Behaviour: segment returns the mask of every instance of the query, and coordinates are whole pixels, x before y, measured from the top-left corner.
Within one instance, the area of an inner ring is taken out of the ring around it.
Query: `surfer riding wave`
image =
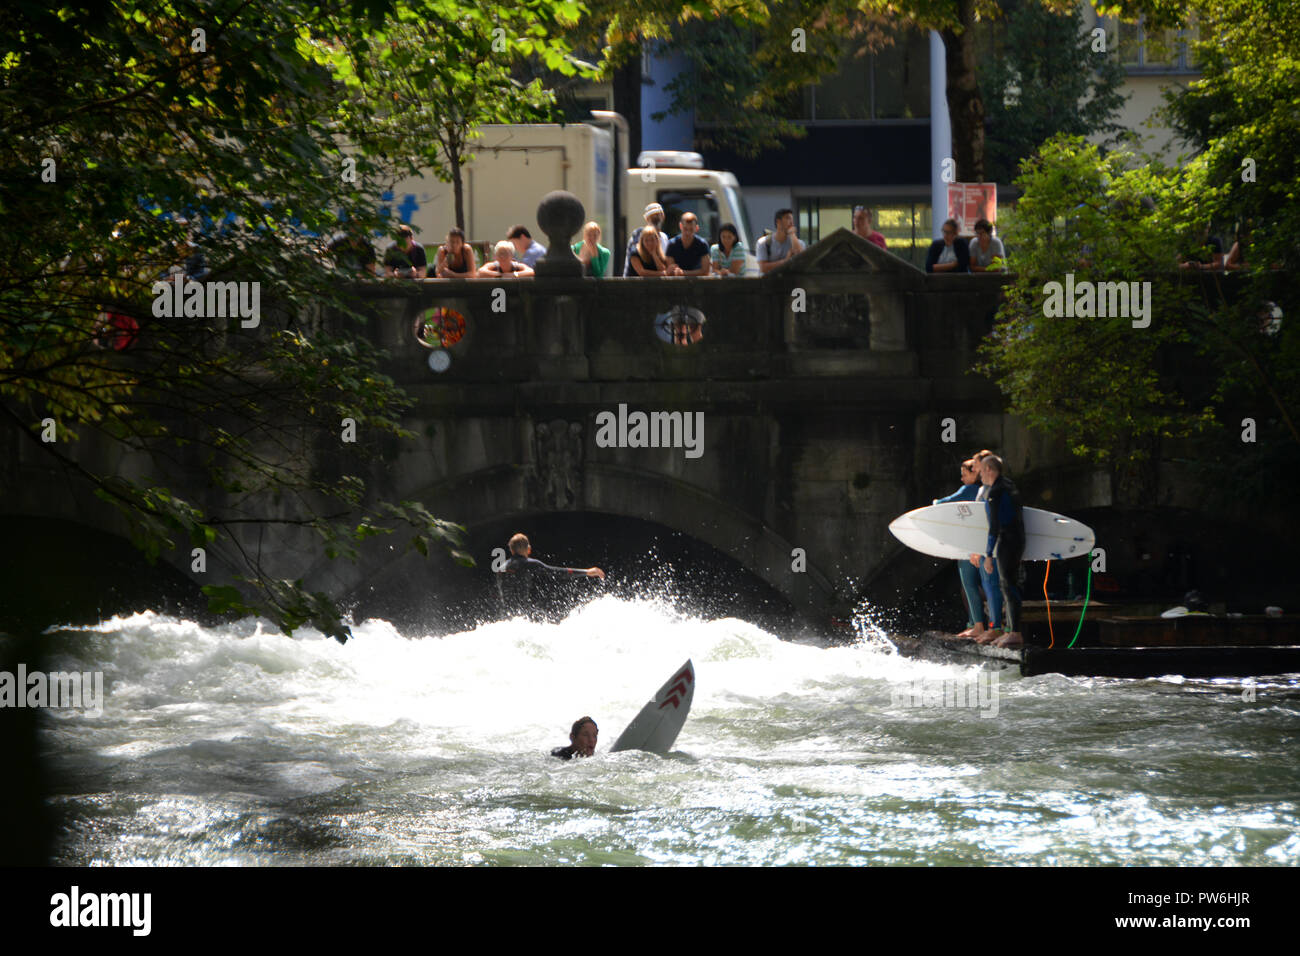
[[[555,567],[531,557],[531,546],[528,538],[520,532],[509,539],[508,545],[511,555],[497,575],[496,579],[498,594],[505,609],[512,613],[522,613],[531,606],[531,588],[533,576],[540,574],[568,577],[575,575],[604,579],[605,574],[599,567],[581,568]]]

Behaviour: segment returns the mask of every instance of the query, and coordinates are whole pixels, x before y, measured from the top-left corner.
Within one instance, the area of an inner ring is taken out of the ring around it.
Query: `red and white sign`
[[[996,226],[997,194],[997,187],[995,183],[949,183],[947,187],[947,218],[955,219],[958,224],[958,234],[965,236],[973,235],[975,222],[982,217]]]

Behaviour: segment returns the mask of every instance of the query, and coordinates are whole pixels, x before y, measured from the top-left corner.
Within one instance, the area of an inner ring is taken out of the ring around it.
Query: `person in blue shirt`
[[[961,585],[968,610],[968,627],[956,636],[963,638],[973,638],[984,633],[984,602],[980,592],[980,569],[970,562],[965,560],[957,562]],[[952,502],[976,500],[981,487],[977,459],[971,458],[961,463],[960,474],[961,485],[957,491],[945,497],[932,501],[935,505]]]
[[[986,571],[991,571],[994,555],[997,559],[997,571],[1002,591],[1007,630],[999,637],[981,639],[979,643],[988,643],[1001,647],[1022,646],[1023,639],[1020,633],[1021,617],[1021,597],[1017,581],[1026,540],[1020,494],[1013,482],[1003,474],[1003,460],[991,454],[980,463],[982,482],[988,489],[985,503],[988,522],[988,540],[983,562]]]
[[[522,223],[511,227],[507,234],[507,239],[513,244],[515,251],[514,258],[518,261],[522,262],[531,269],[535,269],[537,262],[547,254],[547,248],[532,238],[528,229]]]

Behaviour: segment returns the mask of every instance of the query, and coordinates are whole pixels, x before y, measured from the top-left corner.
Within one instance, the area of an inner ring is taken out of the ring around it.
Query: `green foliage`
[[[1229,189],[1212,178],[1209,154],[1176,168],[1152,162],[1139,167],[1125,152],[1106,154],[1079,138],[1056,137],[1021,167],[1022,200],[1002,225],[1016,243],[1018,276],[1010,286],[979,370],[996,380],[1010,401],[1010,410],[1034,427],[1062,435],[1076,454],[1126,467],[1146,463],[1161,439],[1203,436],[1219,430],[1229,408],[1270,409],[1297,442],[1293,424],[1300,401],[1296,331],[1284,325],[1281,336],[1263,335],[1257,315],[1263,291],[1294,308],[1296,282],[1286,273],[1262,271],[1245,276],[1231,289],[1213,275],[1175,269],[1178,259],[1202,243],[1205,210],[1221,203]],[[1045,315],[1047,282],[1064,282],[1068,272],[1078,281],[1151,282],[1150,327],[1134,328],[1130,318],[1070,318]]]
[[[1015,179],[1017,164],[1055,134],[1086,136],[1109,133],[1113,139],[1124,129],[1113,121],[1127,97],[1119,92],[1126,74],[1117,56],[1094,52],[1078,6],[1058,13],[1029,0],[1006,5],[1005,19],[998,25],[996,51],[982,62],[979,72],[984,101],[986,129],[986,174],[991,181],[1008,183]],[[1113,36],[1107,48],[1116,48]]]
[[[1017,278],[1009,288],[980,370],[997,381],[1010,400],[1010,410],[1034,427],[1064,435],[1075,454],[1106,459],[1129,449],[1145,447],[1147,438],[1186,433],[1197,422],[1157,374],[1156,353],[1185,334],[1177,317],[1187,304],[1187,291],[1166,280],[1176,249],[1160,223],[1144,206],[1158,178],[1151,168],[1126,169],[1127,153],[1104,154],[1078,137],[1059,137],[1049,141],[1024,167],[1017,184],[1025,191],[1017,207],[1006,215],[1001,230],[1016,242]],[[1135,330],[1129,318],[1045,316],[1046,282],[1066,282],[1067,273],[1079,281],[1152,281],[1152,326]]]
[[[328,598],[266,573],[245,526],[314,530],[329,556],[355,557],[362,540],[407,528],[414,548],[447,547],[461,561],[460,530],[417,505],[374,502],[358,474],[324,475],[312,469],[312,446],[351,417],[367,438],[342,470],[355,472],[383,438],[409,438],[399,419],[411,401],[376,367],[380,356],[363,335],[347,272],[337,269],[324,246],[344,218],[359,235],[387,229],[375,202],[387,184],[425,166],[449,173],[433,131],[465,120],[464,100],[489,108],[480,98],[519,55],[540,56],[560,70],[576,68],[561,37],[582,11],[575,3],[538,0],[523,5],[457,0],[398,3],[393,0],[167,0],[154,4],[12,3],[0,25],[0,106],[6,133],[0,146],[0,418],[128,517],[136,539],[152,558],[184,541],[222,553],[244,570],[245,591],[225,584],[207,589],[215,609],[267,615],[286,631],[309,623],[343,640],[348,630]],[[154,316],[155,280],[191,253],[191,241],[201,246],[215,280],[260,283],[261,321],[249,329],[233,318]],[[78,441],[96,433],[126,445],[133,463],[132,479],[91,472],[78,455]],[[140,326],[134,346],[120,353],[106,347],[100,316],[104,309],[132,316]],[[213,494],[201,504],[179,498],[169,488],[194,482],[197,467],[212,481]],[[50,416],[58,423],[59,442],[39,441],[40,421]],[[319,322],[325,312],[345,317],[342,327]],[[510,103],[542,100],[535,88]]]

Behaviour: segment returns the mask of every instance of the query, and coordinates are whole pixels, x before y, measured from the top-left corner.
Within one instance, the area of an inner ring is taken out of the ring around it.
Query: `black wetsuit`
[[[571,759],[578,754],[576,745],[556,748],[551,751],[551,756],[559,758],[566,761]]]
[[[578,568],[554,567],[535,559],[513,554],[508,560],[503,570],[497,574],[496,581],[499,595],[506,610],[511,613],[522,613],[530,607],[532,578],[538,574],[547,574],[558,577],[576,575],[585,576],[587,570]]]
[[[1020,630],[1022,601],[1018,586],[1019,567],[1026,545],[1026,539],[1020,495],[1014,483],[1004,476],[1000,476],[990,487],[986,501],[989,534],[986,555],[996,557],[1008,632]],[[1002,622],[994,622],[995,628]]]

